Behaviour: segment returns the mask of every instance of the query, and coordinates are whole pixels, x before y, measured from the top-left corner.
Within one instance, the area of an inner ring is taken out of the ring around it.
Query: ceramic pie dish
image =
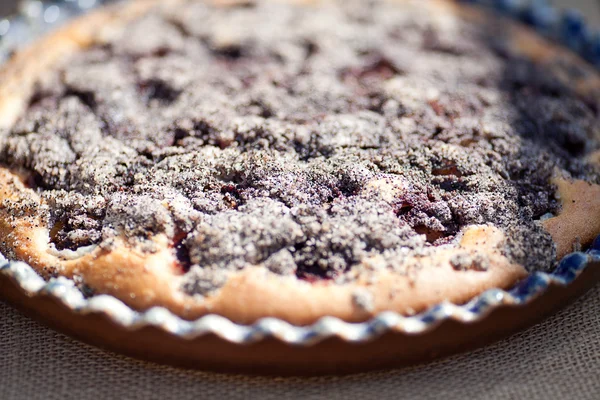
[[[515,24],[449,1],[353,3],[347,7],[335,2],[174,2],[131,1],[86,15],[18,52],[6,65],[0,92],[3,156],[0,228],[5,256],[30,264],[8,264],[1,270],[10,281],[3,292],[42,319],[78,337],[131,354],[179,364],[245,370],[254,368],[310,372],[353,370],[418,360],[486,341],[531,323],[595,282],[593,240],[600,231],[597,111],[599,80],[595,70],[572,53]]]

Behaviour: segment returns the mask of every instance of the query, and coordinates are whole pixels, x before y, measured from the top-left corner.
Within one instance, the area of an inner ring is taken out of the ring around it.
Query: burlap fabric
[[[20,399],[173,399],[177,400],[210,398],[221,399],[342,399],[351,398],[374,399],[523,399],[534,400],[569,399],[600,400],[600,284],[573,305],[532,329],[484,349],[419,367],[343,377],[303,378],[273,378],[233,376],[183,370],[141,362],[105,352],[75,341],[29,320],[0,302],[0,398],[7,400]]]
[[[178,369],[141,362],[105,352],[70,339],[32,321],[0,302],[0,400],[24,399],[152,399],[177,400],[210,398],[219,399],[340,399],[351,398],[374,399],[517,399],[540,400],[565,399],[600,400],[600,284],[574,304],[536,327],[484,349],[419,367],[343,377],[305,378],[266,378],[222,375]],[[554,0],[553,3],[581,7],[588,19],[600,20],[600,5],[592,0]],[[1,0],[0,8],[7,7],[7,1]]]

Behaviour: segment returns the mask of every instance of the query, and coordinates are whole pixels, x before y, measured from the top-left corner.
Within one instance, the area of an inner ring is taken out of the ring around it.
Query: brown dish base
[[[289,345],[275,339],[268,339],[251,345],[240,345],[228,342],[212,334],[189,340],[178,337],[154,327],[146,327],[133,331],[118,325],[102,314],[81,315],[74,312],[55,299],[48,295],[30,297],[21,290],[11,278],[0,275],[0,298],[7,301],[28,316],[78,340],[112,351],[140,359],[182,367],[223,372],[235,373],[278,375],[310,375],[343,374],[412,365],[484,346],[538,323],[544,318],[566,306],[600,281],[600,262],[592,262],[573,283],[567,286],[552,284],[544,294],[525,305],[501,305],[483,318],[473,323],[465,323],[447,319],[432,330],[423,334],[387,333],[373,341],[359,344],[346,342],[338,338],[331,338],[317,344],[305,347]]]

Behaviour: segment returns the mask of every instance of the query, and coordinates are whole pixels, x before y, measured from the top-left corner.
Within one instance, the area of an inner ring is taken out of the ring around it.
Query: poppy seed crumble
[[[184,274],[184,291],[204,295],[222,286],[228,271],[262,264],[274,273],[308,279],[344,279],[367,258],[379,254],[389,267],[402,269],[404,259],[456,244],[464,227],[475,224],[492,224],[505,232],[504,255],[531,270],[551,269],[556,255],[550,235],[541,228],[540,218],[560,211],[550,179],[557,168],[568,176],[599,182],[598,171],[583,161],[585,155],[599,148],[598,106],[561,83],[548,71],[512,52],[502,38],[501,27],[435,18],[420,9],[408,9],[383,1],[342,1],[306,6],[251,0],[237,6],[215,7],[197,1],[171,10],[158,9],[130,24],[123,36],[77,54],[39,83],[27,111],[11,129],[0,133],[0,158],[5,166],[30,172],[29,184],[44,197],[52,242],[58,250],[94,245],[108,246],[117,235],[146,252],[154,251],[152,237],[164,233],[171,241]],[[450,263],[456,268],[487,269],[486,258],[456,255]]]

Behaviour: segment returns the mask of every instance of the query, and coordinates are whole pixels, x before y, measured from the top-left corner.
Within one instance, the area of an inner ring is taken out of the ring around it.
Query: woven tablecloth
[[[565,399],[600,400],[600,284],[565,310],[533,328],[489,347],[427,365],[405,369],[339,377],[305,378],[273,378],[236,376],[184,370],[137,361],[100,350],[73,340],[24,317],[9,306],[0,302],[0,400],[27,399],[152,399],[177,400],[210,398],[219,399],[340,399],[351,398],[374,399],[517,399],[540,400]],[[588,19],[600,21],[600,4],[591,0],[555,0],[554,3],[580,7]],[[7,1],[1,0],[0,11],[7,6]]]

